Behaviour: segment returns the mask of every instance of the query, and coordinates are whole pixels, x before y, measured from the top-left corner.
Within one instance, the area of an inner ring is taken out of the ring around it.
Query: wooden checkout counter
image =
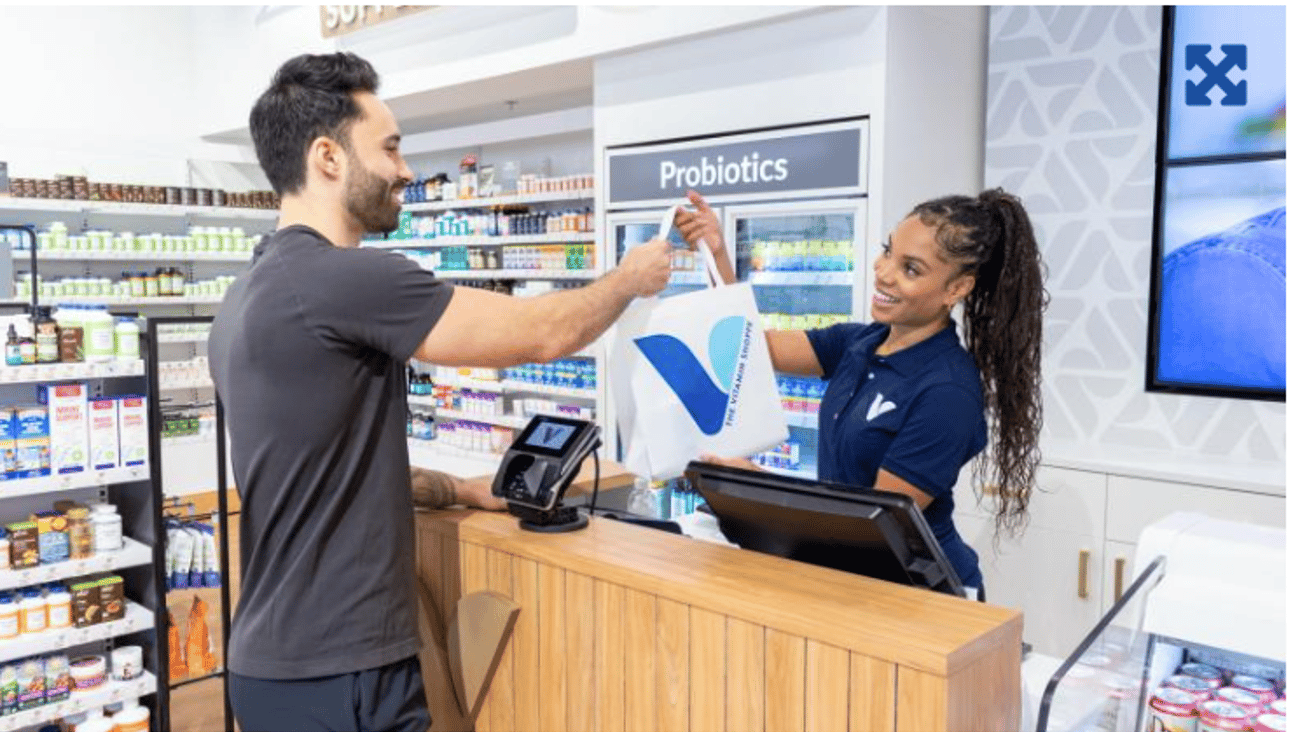
[[[462,595],[486,589],[512,597],[522,610],[476,725],[477,732],[645,731],[804,730],[931,732],[940,730],[1008,732],[1019,728],[1022,618],[1020,612],[600,518],[581,531],[564,534],[525,533],[508,514],[451,509],[416,514],[419,573],[444,618]],[[602,489],[631,481],[614,463],[603,463]],[[581,475],[571,492],[590,489]]]

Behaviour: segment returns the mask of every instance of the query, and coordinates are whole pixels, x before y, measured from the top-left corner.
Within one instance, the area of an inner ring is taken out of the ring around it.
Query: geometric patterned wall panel
[[[1158,450],[1173,462],[1191,456],[1231,456],[1268,464],[1284,464],[1285,406],[1279,403],[1149,394],[1144,389],[1161,23],[1161,7],[1005,6],[990,9],[985,185],[1005,188],[1022,198],[1032,218],[1049,271],[1047,285],[1051,298],[1044,329],[1044,442]]]

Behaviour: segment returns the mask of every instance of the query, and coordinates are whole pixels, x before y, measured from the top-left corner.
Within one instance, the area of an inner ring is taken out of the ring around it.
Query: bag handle
[[[724,284],[712,253],[709,249],[705,240],[701,238],[694,243],[695,249],[704,261],[708,275],[708,284],[712,289]],[[669,207],[661,220],[657,238],[666,240],[671,229],[677,207],[675,204]]]

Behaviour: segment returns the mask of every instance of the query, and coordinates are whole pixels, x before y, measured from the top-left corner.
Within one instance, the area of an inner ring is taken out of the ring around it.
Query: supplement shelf
[[[0,732],[10,732],[31,727],[116,703],[129,699],[141,697],[157,692],[157,679],[152,673],[146,672],[141,677],[128,681],[106,680],[102,686],[96,689],[71,693],[69,699],[58,703],[46,705],[0,717]]]
[[[144,252],[62,250],[58,251],[38,251],[38,259],[44,261],[77,261],[168,262],[183,261],[206,262],[246,262],[251,259],[252,253],[202,252],[185,251],[181,252]],[[24,253],[15,253],[16,257]]]
[[[204,379],[196,379],[160,381],[159,386],[160,390],[179,390],[194,389],[213,388],[214,384],[209,377]]]
[[[583,389],[535,384],[517,381],[502,381],[502,387],[507,390],[549,395],[588,400],[596,400],[599,392],[595,389]]]
[[[176,437],[162,436],[161,445],[164,448],[191,445],[207,444],[215,446],[216,440],[214,435],[208,434],[196,434]]]
[[[762,271],[751,273],[747,281],[752,284],[757,285],[820,286],[823,285],[852,286],[854,281],[854,272],[850,271]]]
[[[143,376],[145,372],[143,359],[124,361],[115,361],[96,363],[55,363],[0,367],[0,383],[36,383],[77,380]]]
[[[176,306],[218,304],[222,302],[224,296],[214,295],[203,295],[201,296],[165,296],[133,298],[129,297],[101,296],[65,296],[41,297],[41,303],[53,305],[76,304],[100,304],[110,306]],[[30,302],[30,297],[10,298],[8,302],[16,304],[26,304]]]
[[[465,450],[440,444],[433,440],[408,438],[408,449],[411,466],[437,470],[462,477],[472,477],[495,474],[500,465],[502,455],[485,452]]]
[[[128,537],[124,537],[124,547],[118,551],[101,553],[86,559],[71,560],[21,569],[0,570],[0,591],[40,584],[57,580],[125,568],[152,564],[153,560],[153,548]]]
[[[505,279],[528,280],[563,279],[583,280],[597,277],[602,273],[595,270],[572,270],[534,269],[530,270],[512,269],[500,269],[488,270],[434,270],[434,274],[441,279]]]
[[[44,494],[146,480],[150,478],[148,465],[135,466],[98,471],[89,471],[15,480],[0,482],[0,498],[10,498],[20,496]]]
[[[127,601],[124,618],[118,620],[101,623],[81,628],[48,629],[38,633],[23,634],[11,639],[0,641],[0,663],[61,650],[91,642],[118,637],[154,627],[154,615],[152,611],[134,602]]]
[[[504,390],[501,381],[490,381],[475,379],[461,378],[453,379],[441,378],[435,380],[435,384],[453,387],[453,388],[468,389],[483,392],[501,393]]]
[[[404,204],[404,210],[412,212],[423,212],[465,209],[490,208],[496,206],[525,205],[536,203],[545,203],[590,200],[595,196],[595,189],[588,188],[568,191],[507,195],[466,199],[444,200]]]
[[[519,235],[499,235],[453,236],[447,235],[429,238],[393,239],[380,242],[367,242],[364,246],[386,249],[419,249],[462,246],[515,245],[544,244],[566,244],[587,243],[595,241],[595,232],[561,232]]]
[[[203,343],[207,341],[209,336],[209,332],[205,331],[200,333],[182,333],[163,335],[159,335],[159,343]]]
[[[434,413],[440,418],[453,419],[500,426],[515,429],[521,429],[528,424],[528,418],[506,415],[493,415],[481,414],[438,408]]]
[[[0,210],[34,211],[116,215],[127,216],[152,215],[161,216],[199,216],[273,221],[279,214],[278,209],[259,209],[255,208],[123,203],[118,202],[35,198],[0,198]]]

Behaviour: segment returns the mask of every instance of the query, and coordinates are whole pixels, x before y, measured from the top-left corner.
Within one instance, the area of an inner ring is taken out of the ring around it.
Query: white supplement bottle
[[[115,354],[118,361],[135,361],[140,359],[140,328],[135,318],[125,317],[119,317],[116,321],[114,332]]]
[[[47,596],[48,618],[48,627],[55,629],[71,627],[72,621],[71,594],[64,585],[51,585]]]
[[[121,516],[117,513],[114,505],[106,503],[101,503],[93,506],[91,517],[91,521],[94,528],[94,544],[96,553],[119,551],[123,545]]]
[[[48,626],[47,601],[39,589],[33,588],[24,592],[24,597],[20,605],[20,621],[22,633],[36,633],[45,630]]]

